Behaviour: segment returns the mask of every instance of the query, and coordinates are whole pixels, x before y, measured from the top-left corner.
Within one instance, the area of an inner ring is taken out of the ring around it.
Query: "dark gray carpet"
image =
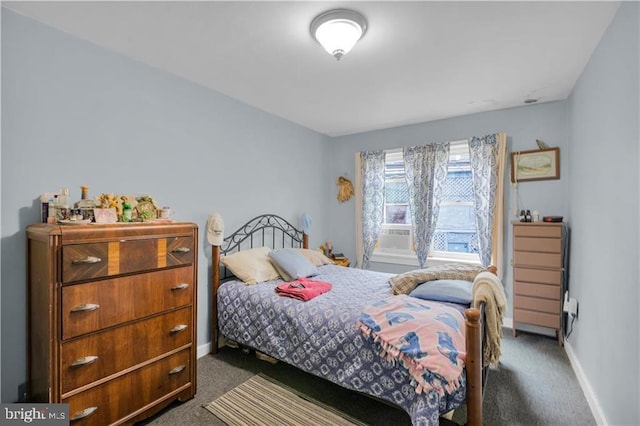
[[[517,338],[512,337],[511,330],[505,330],[502,348],[503,355],[497,369],[490,371],[484,399],[484,424],[489,426],[510,425],[595,425],[596,423],[564,351],[553,338],[520,332]],[[237,349],[223,348],[218,354],[205,356],[198,360],[197,397],[184,403],[175,403],[156,416],[141,424],[158,425],[225,425],[202,406],[220,396],[259,372],[263,373],[299,391],[373,426],[410,425],[409,416],[402,410],[359,394],[345,390],[328,382],[281,363],[273,365],[255,358],[253,354],[248,355]],[[465,422],[466,413],[463,407],[455,412],[453,420],[461,425]]]

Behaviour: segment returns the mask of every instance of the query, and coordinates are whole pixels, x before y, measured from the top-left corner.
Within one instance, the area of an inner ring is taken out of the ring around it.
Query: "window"
[[[473,190],[468,147],[468,141],[451,142],[447,178],[443,190],[438,219],[429,257],[434,260],[479,262]],[[405,178],[402,150],[386,151],[385,174],[385,200],[382,230],[372,260],[376,261],[417,265],[414,239],[408,200],[408,190]]]
[[[408,201],[408,190],[405,177],[402,151],[395,150],[386,153],[385,168],[385,202],[383,214],[383,224],[380,237],[373,255],[378,254],[392,256],[415,256],[414,251],[413,230],[411,224],[411,216]]]

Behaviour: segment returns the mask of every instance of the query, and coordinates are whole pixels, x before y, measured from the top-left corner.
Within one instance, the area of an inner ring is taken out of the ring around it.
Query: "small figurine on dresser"
[[[104,193],[97,197],[96,198],[97,205],[94,211],[96,222],[101,223],[114,223],[118,221],[118,218],[122,216],[122,205],[121,205],[118,197],[111,193],[107,194]]]
[[[152,197],[148,195],[136,197],[136,204],[135,209],[137,214],[137,218],[143,221],[147,221],[152,220],[157,218],[158,213],[158,209],[155,201]]]
[[[103,194],[97,197],[97,207],[100,209],[111,209],[115,210],[116,222],[137,222],[152,221],[157,219],[159,210],[156,201],[149,195],[136,196],[134,195],[115,195],[111,193],[109,194]],[[104,221],[97,218],[102,216],[102,211],[96,214],[96,222],[105,223],[114,223],[113,219],[110,214],[108,221]]]
[[[62,188],[60,193],[45,193],[40,196],[42,221],[51,224],[77,225],[88,224],[92,222],[104,224],[117,223],[144,222],[173,222],[173,210],[168,207],[159,208],[154,198],[149,195],[117,195],[113,193],[104,193],[92,199],[89,196],[89,189],[88,185],[82,185],[80,199],[74,203],[69,202],[69,192],[67,188]]]

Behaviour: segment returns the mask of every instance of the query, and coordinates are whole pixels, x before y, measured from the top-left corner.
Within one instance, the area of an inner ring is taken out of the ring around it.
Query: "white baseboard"
[[[511,329],[513,328],[513,319],[511,318],[504,317],[503,320],[503,327]]]
[[[576,356],[570,343],[565,340],[564,347],[573,370],[578,380],[580,386],[590,407],[595,420],[598,425],[608,425],[606,418],[589,382],[585,375],[581,365]],[[503,327],[513,329],[513,319],[504,317],[503,320]]]
[[[586,376],[580,363],[576,357],[570,342],[565,341],[564,347],[570,362],[585,396],[590,407],[593,415],[598,425],[608,425],[605,415],[591,386]]]
[[[197,358],[200,358],[207,355],[211,352],[211,342],[208,342],[204,344],[197,347]]]

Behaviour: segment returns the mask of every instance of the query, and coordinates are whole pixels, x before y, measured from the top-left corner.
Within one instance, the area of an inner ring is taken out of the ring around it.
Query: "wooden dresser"
[[[559,343],[563,343],[562,334],[563,264],[563,223],[534,222],[530,223],[512,222],[514,239],[513,250],[513,275],[514,279],[513,314],[513,334],[517,336],[517,328],[519,324],[527,324],[550,328],[555,330]]]
[[[194,223],[138,223],[131,224],[89,225],[56,225],[38,224],[27,227],[28,283],[28,369],[27,400],[31,402],[68,403],[72,425],[129,424],[154,414],[176,399],[185,400],[194,397],[196,390],[196,307],[198,230]]]

